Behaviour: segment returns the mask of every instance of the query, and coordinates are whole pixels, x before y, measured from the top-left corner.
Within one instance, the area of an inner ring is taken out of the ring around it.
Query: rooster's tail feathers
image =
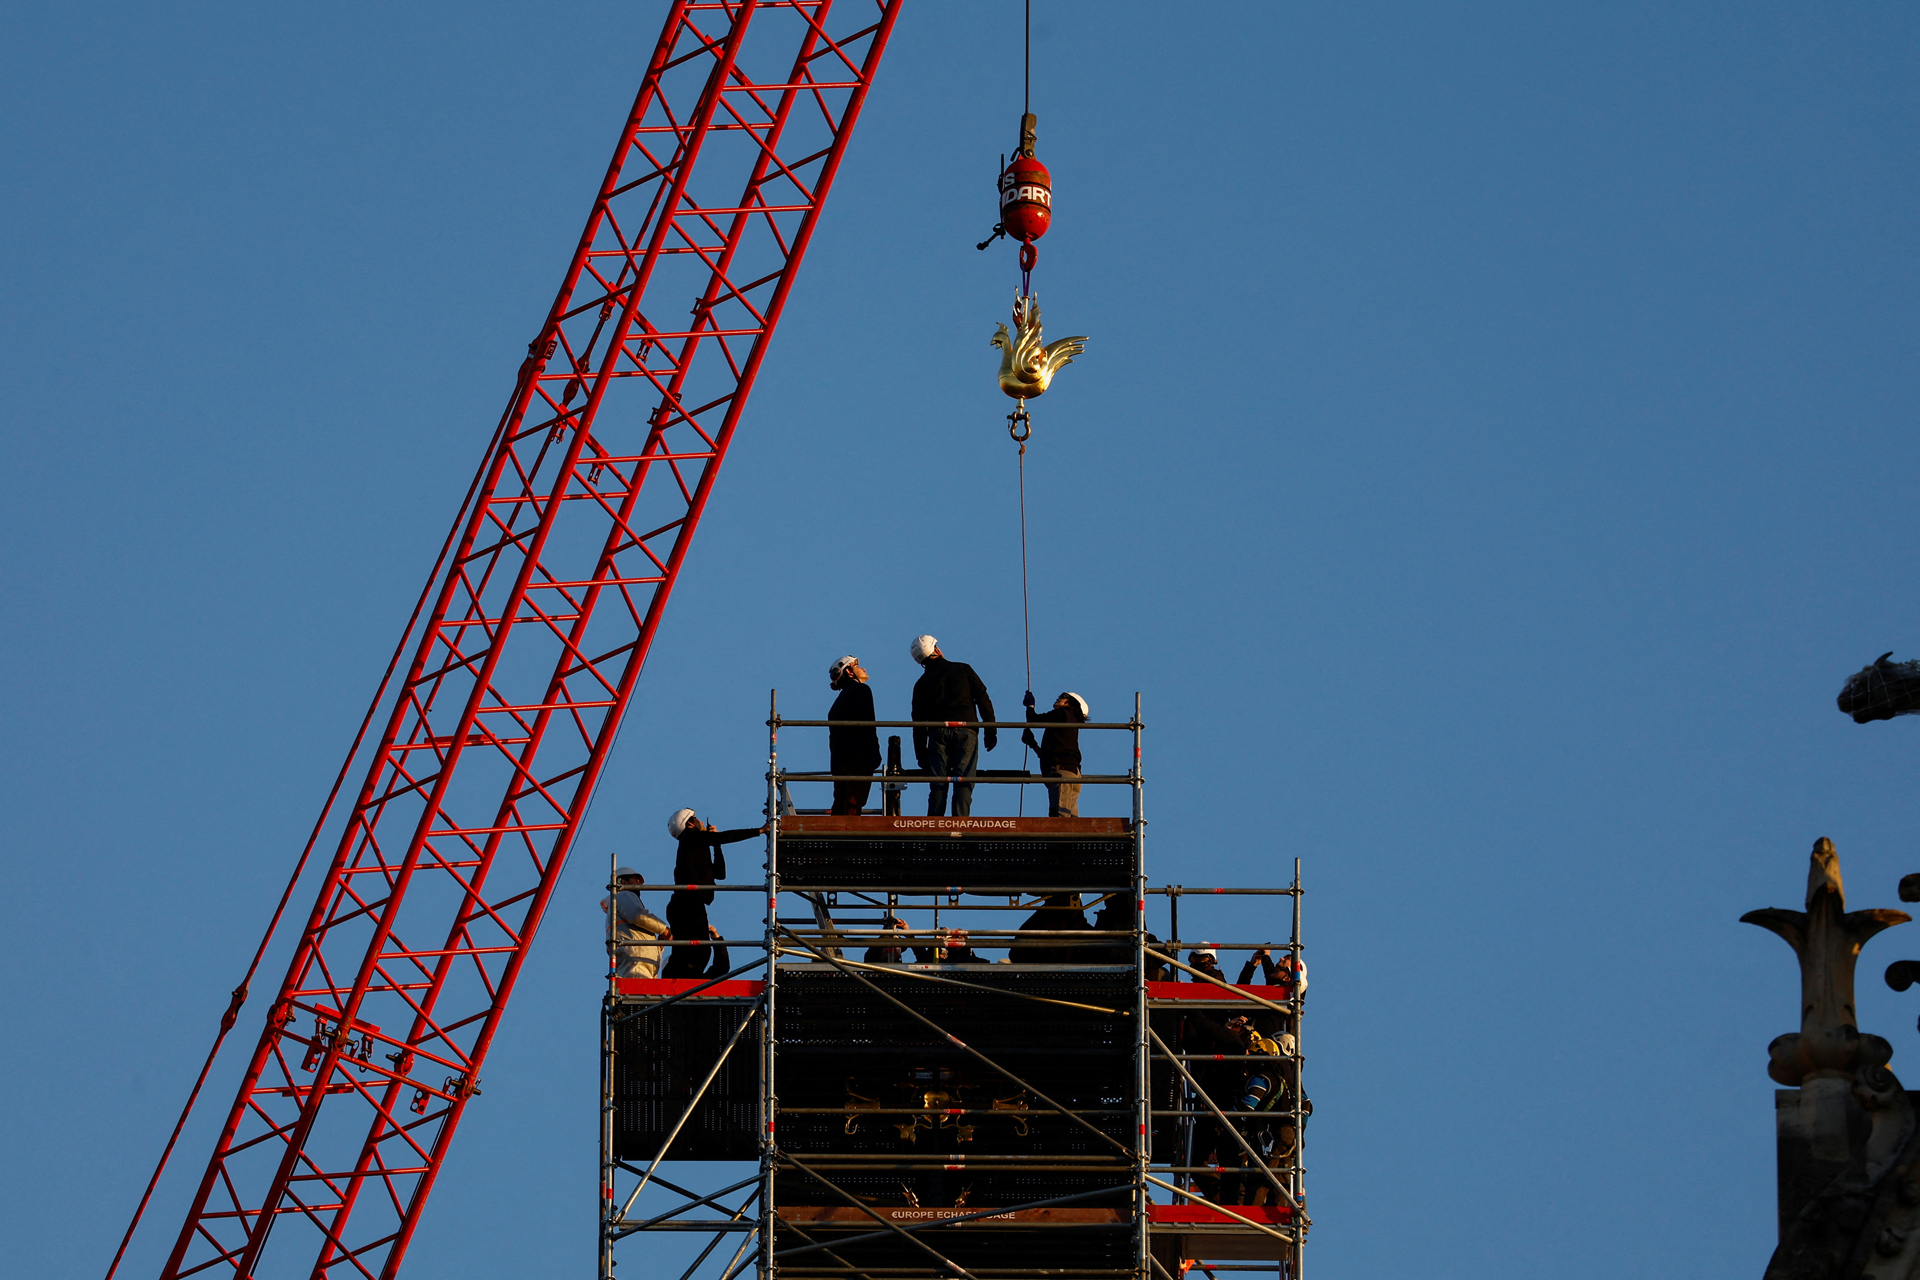
[[[1084,353],[1087,340],[1086,335],[1076,335],[1048,344],[1044,350],[1044,355],[1047,365],[1056,370],[1072,362],[1073,357]]]

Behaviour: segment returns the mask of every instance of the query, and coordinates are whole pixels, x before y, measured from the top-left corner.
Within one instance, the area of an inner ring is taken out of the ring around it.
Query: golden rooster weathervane
[[[1011,432],[1016,440],[1024,441],[1027,416],[1024,400],[1044,394],[1055,374],[1085,350],[1087,336],[1076,335],[1045,345],[1037,295],[1016,295],[1013,312],[1013,330],[1010,336],[1007,324],[998,325],[990,344],[1001,348],[1003,353],[998,376],[999,385],[1003,392],[1017,401],[1016,411],[1009,418]]]

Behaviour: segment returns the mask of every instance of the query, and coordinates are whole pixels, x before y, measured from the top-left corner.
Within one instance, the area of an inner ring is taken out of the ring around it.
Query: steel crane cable
[[[1010,434],[1018,445],[1018,483],[1020,528],[1023,625],[1023,650],[1026,678],[1025,690],[1030,694],[1033,686],[1031,666],[1031,639],[1024,473],[1026,441],[1031,434],[1023,400],[1009,422]],[[1023,77],[1023,116],[1030,113],[1031,63],[1031,0],[1024,1]],[[1027,253],[1031,246],[1022,246],[1022,294],[1030,294],[1030,266]],[[1023,784],[1019,789],[1017,816],[1023,816],[1026,788]],[[1028,751],[1023,741],[1022,772],[1026,772]]]
[[[1024,489],[1024,461],[1026,446],[1024,441],[1019,444],[1018,457],[1018,480],[1020,519],[1022,581],[1023,619],[1023,644],[1026,678],[1026,689],[1030,691],[1033,684],[1031,666],[1030,643],[1030,617],[1028,591],[1028,570],[1026,516]]]
[[[1024,437],[1015,437],[1018,441],[1018,462],[1023,628],[1023,647],[1026,677],[1026,689],[1030,695],[1033,684],[1031,665],[1031,640],[1026,520],[1024,484],[1024,462],[1026,446]],[[1018,816],[1024,816],[1025,785],[1019,788]],[[1028,750],[1023,741],[1022,770],[1026,769]]]
[[[1031,0],[1025,0],[1023,32],[1023,119],[1031,114]],[[1032,241],[1024,241],[1021,246],[1019,259],[1022,275],[1022,295],[1030,295],[1030,275],[1037,258]]]
[[[250,984],[274,936],[378,708],[449,553],[461,529],[519,397],[517,387],[476,472],[406,626],[367,710],[259,945],[240,984],[232,991],[229,1005],[221,1019],[219,1030],[103,1280],[113,1280],[229,1032],[236,1024],[239,1011],[248,997]],[[542,341],[535,341],[521,372],[521,386],[537,365]]]

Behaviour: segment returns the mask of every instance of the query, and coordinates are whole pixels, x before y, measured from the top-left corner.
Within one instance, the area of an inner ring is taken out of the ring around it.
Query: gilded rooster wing
[[[1049,379],[1052,374],[1068,364],[1072,363],[1073,357],[1084,353],[1088,338],[1084,335],[1076,335],[1051,343],[1043,349],[1041,362],[1046,371],[1046,375]]]

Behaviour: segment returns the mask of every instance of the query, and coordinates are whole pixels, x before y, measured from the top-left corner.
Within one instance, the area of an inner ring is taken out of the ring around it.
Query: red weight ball
[[[1033,242],[1045,235],[1050,226],[1052,197],[1050,173],[1038,160],[1018,155],[1001,174],[999,181],[1001,223],[1008,235],[1017,240]]]

